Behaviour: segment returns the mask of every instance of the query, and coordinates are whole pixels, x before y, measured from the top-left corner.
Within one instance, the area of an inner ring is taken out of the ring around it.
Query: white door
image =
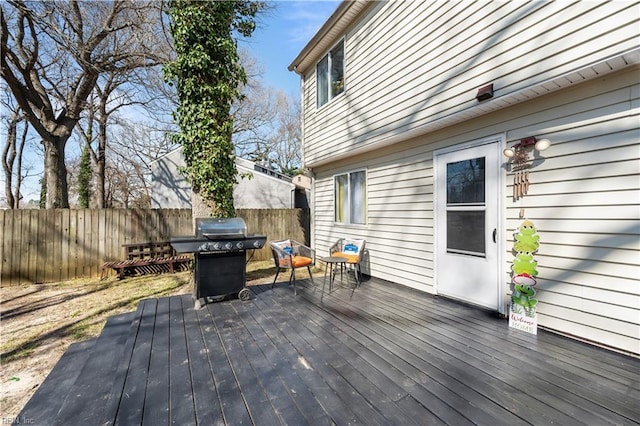
[[[500,198],[501,173],[500,140],[493,139],[456,150],[439,151],[434,154],[435,168],[435,203],[436,275],[435,279],[436,293],[502,312],[502,297],[500,293],[499,262],[498,226],[500,217]]]

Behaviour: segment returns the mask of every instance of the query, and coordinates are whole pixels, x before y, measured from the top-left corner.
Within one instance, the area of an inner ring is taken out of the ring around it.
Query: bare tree
[[[267,150],[265,133],[269,131],[277,117],[277,94],[272,88],[266,88],[257,82],[246,86],[243,91],[244,98],[232,106],[231,113],[234,117],[233,134],[233,139],[237,155],[254,161],[261,162],[263,155]]]
[[[261,78],[264,72],[256,60],[246,51],[240,50],[240,56],[248,77],[247,82],[242,88],[242,97],[232,105],[231,112],[234,119],[233,126],[233,139],[237,156],[248,159],[272,168],[286,174],[290,174],[299,168],[301,163],[301,130],[299,101],[291,100],[289,96],[280,90],[262,84]]]
[[[2,164],[5,180],[5,186],[4,190],[7,207],[18,210],[21,198],[21,183],[23,176],[22,164],[23,152],[26,141],[28,128],[24,122],[24,117],[21,113],[20,109],[16,107],[6,119],[7,135],[2,153]],[[17,135],[20,130],[20,123],[23,123],[21,135]]]
[[[254,82],[253,86],[248,86],[245,91],[245,97],[241,102],[234,106],[234,141],[237,155],[278,171],[287,175],[291,175],[301,167],[301,138],[300,109],[299,102],[291,100],[284,92],[270,88],[266,88],[259,84]]]
[[[140,165],[131,162],[116,165],[111,163],[107,164],[106,184],[105,185],[106,207],[111,208],[150,208],[151,202],[147,184],[144,178],[145,172]]]
[[[146,207],[150,206],[149,185],[151,178],[151,162],[156,159],[165,155],[171,150],[172,145],[166,133],[157,129],[150,125],[140,122],[133,123],[121,120],[118,127],[118,131],[110,135],[110,143],[107,150],[107,163],[105,193],[106,197],[106,206],[122,205],[124,207]]]
[[[25,118],[23,113],[12,97],[6,90],[2,90],[2,98],[0,102],[0,107],[4,113],[1,118],[3,121],[3,126],[6,131],[3,143],[0,161],[2,166],[4,189],[4,195],[0,204],[12,209],[19,209],[23,196],[23,184],[25,180],[29,178],[34,166],[24,157],[25,149],[28,151],[32,146],[33,141],[29,134],[29,126]]]
[[[302,136],[300,119],[301,113],[300,102],[296,100],[291,100],[288,96],[281,94],[278,99],[277,108],[277,126],[270,139],[270,150],[268,158],[272,167],[284,174],[291,176],[298,172],[301,167],[302,160],[301,151]]]
[[[69,207],[65,157],[66,144],[79,120],[87,99],[102,74],[110,72],[124,72],[158,65],[164,62],[168,51],[162,28],[161,1],[117,0],[106,2],[80,2],[76,0],[49,2],[10,0],[0,6],[0,59],[3,77],[30,124],[42,139],[44,147],[44,165],[47,188],[46,208]]]
[[[117,112],[127,107],[138,106],[142,108],[151,100],[145,95],[150,92],[145,90],[146,83],[135,84],[133,77],[135,72],[116,72],[105,73],[96,85],[95,96],[90,97],[92,101],[87,103],[87,113],[86,128],[80,123],[79,127],[87,144],[90,148],[90,152],[95,169],[95,199],[97,203],[96,207],[103,208],[108,204],[105,191],[106,152],[110,133],[108,128],[123,122],[119,117]],[[94,150],[91,138],[94,119],[97,123],[97,142]]]

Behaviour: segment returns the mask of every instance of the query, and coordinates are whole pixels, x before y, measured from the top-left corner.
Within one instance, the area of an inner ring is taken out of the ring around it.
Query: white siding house
[[[288,67],[302,78],[304,164],[314,173],[312,193],[312,244],[321,256],[338,237],[366,238],[368,251],[365,269],[373,276],[507,314],[510,295],[513,234],[524,218],[534,223],[540,236],[537,294],[538,326],[626,352],[640,355],[640,4],[626,1],[604,2],[464,2],[344,1]],[[449,170],[481,158],[484,174],[482,199],[452,204]],[[550,140],[551,146],[541,153],[529,147],[528,194],[514,198],[514,166],[502,151],[530,137]],[[458,235],[452,219],[475,224],[470,234]],[[478,101],[479,89],[493,85],[492,97]]]

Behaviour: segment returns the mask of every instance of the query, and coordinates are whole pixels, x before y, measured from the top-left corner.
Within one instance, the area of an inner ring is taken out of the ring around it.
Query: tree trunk
[[[105,178],[105,158],[104,149],[99,153],[96,168],[96,188],[95,186],[97,206],[99,208],[106,208],[106,203]]]
[[[67,138],[59,137],[54,137],[50,140],[42,139],[45,153],[45,167],[44,171],[46,178],[47,188],[46,209],[61,208],[69,208],[67,180],[67,173],[64,152]]]
[[[98,134],[98,143],[96,159],[96,196],[98,203],[98,208],[106,208],[105,178],[106,160],[107,130],[106,100],[100,99],[100,106],[99,125]]]
[[[24,147],[25,147],[28,131],[28,126],[25,122],[25,124],[19,145],[18,146],[17,156],[16,175],[16,180],[14,192],[14,208],[19,210],[21,199],[22,199],[21,190],[23,178],[23,167],[22,167]]]
[[[212,216],[212,211],[205,200],[197,193],[196,194],[192,189],[191,194],[192,214],[193,228],[194,235],[196,232],[196,227],[195,223],[197,218],[206,218]]]
[[[5,146],[2,155],[2,162],[5,178],[5,194],[7,206],[12,209],[15,209],[15,200],[13,194],[12,182],[13,172],[13,166],[16,155],[16,145],[17,141],[16,132],[17,132],[16,125],[18,124],[11,120],[9,127]]]

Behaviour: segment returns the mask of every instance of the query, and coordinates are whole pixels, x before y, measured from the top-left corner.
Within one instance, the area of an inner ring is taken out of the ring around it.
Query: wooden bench
[[[171,244],[167,240],[162,242],[153,242],[126,244],[123,246],[125,253],[126,260],[112,261],[105,262],[101,267],[102,271],[101,275],[101,279],[106,278],[107,272],[111,269],[115,270],[118,274],[118,278],[122,279],[126,276],[150,274],[168,272],[172,273],[189,269],[192,258],[192,254],[177,255]]]

